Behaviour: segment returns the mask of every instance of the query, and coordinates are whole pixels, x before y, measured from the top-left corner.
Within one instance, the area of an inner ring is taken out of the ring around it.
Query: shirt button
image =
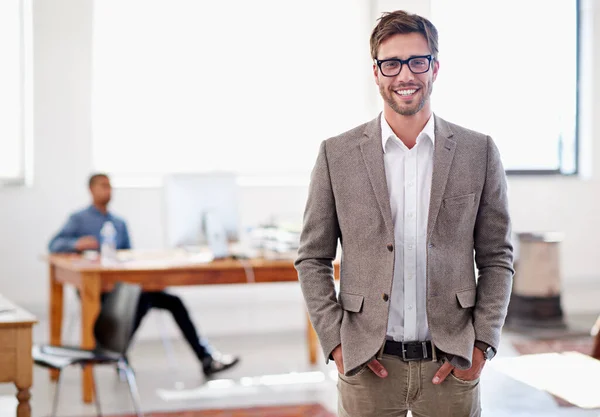
[[[389,299],[389,298],[388,294],[384,293],[382,296],[383,301],[387,302]]]
[[[414,275],[410,274],[408,276],[408,280],[412,280],[413,276]]]
[[[409,212],[408,215],[409,218],[412,218],[414,214],[411,212]]]
[[[393,250],[393,244],[388,244],[387,247],[387,248],[391,253]]]
[[[413,248],[413,245],[410,245],[410,244],[406,247],[410,250],[414,249]]]
[[[413,306],[412,308],[412,305],[409,305],[408,308],[408,310],[412,310]]]
[[[407,185],[410,187],[411,187],[415,184],[414,183],[413,181],[409,181]]]

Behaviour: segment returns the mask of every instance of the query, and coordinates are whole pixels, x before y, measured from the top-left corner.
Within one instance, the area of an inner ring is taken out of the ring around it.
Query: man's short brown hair
[[[438,55],[438,32],[434,25],[427,19],[418,15],[399,10],[400,11],[388,12],[384,13],[378,22],[371,35],[370,42],[371,55],[373,59],[377,59],[378,50],[381,44],[390,37],[397,34],[421,33],[426,39],[432,55],[436,60]]]
[[[93,186],[97,179],[104,178],[108,179],[109,178],[107,174],[103,173],[95,173],[91,174],[88,180],[88,186],[91,187]]]

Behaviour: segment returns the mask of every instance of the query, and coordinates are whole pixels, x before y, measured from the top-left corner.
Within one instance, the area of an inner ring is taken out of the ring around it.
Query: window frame
[[[31,185],[33,174],[33,137],[32,133],[33,129],[33,94],[32,79],[33,73],[32,69],[33,59],[33,25],[32,0],[19,0],[19,18],[20,34],[19,38],[20,46],[20,78],[19,82],[20,86],[20,95],[18,104],[20,109],[20,136],[19,140],[21,149],[20,160],[21,169],[19,176],[9,177],[0,177],[0,188],[16,187],[27,186]]]
[[[579,133],[580,129],[580,93],[581,71],[581,0],[575,0],[576,14],[576,39],[575,52],[576,58],[575,69],[575,111],[574,154],[575,156],[573,172],[566,173],[561,170],[561,167],[554,169],[541,170],[537,169],[531,169],[505,170],[507,176],[515,177],[548,176],[579,177],[580,173],[580,137]]]

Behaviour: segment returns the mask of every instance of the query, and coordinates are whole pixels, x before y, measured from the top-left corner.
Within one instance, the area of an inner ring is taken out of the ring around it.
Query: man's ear
[[[433,81],[435,81],[437,77],[439,71],[439,67],[440,65],[438,60],[435,60],[433,63]]]

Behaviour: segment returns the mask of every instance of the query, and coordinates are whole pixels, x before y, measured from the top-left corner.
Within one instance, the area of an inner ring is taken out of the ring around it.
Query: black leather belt
[[[399,342],[386,340],[384,347],[383,353],[398,356],[404,361],[411,361],[424,360],[431,361],[433,360],[432,345],[431,341]]]

